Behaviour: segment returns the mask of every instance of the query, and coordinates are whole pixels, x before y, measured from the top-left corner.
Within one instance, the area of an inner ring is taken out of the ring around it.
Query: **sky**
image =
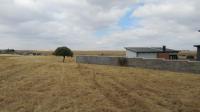
[[[61,46],[66,46],[74,50],[122,50],[126,47],[154,47],[166,45],[169,48],[180,50],[194,50],[193,45],[200,44],[200,25],[200,0],[0,0],[0,49],[4,49],[11,48],[15,49],[38,50],[53,50]]]

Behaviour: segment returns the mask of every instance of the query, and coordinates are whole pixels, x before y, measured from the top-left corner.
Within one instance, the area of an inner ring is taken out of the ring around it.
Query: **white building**
[[[158,58],[171,59],[176,59],[179,57],[177,56],[179,51],[171,49],[167,49],[166,46],[162,46],[164,47],[128,47],[124,48],[126,49],[126,57],[129,58],[141,58],[154,59]]]

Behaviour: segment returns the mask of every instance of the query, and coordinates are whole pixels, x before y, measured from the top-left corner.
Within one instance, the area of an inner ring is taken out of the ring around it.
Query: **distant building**
[[[162,46],[164,47],[128,47],[124,48],[126,49],[126,57],[129,58],[147,58],[154,59],[158,58],[167,59],[173,60],[178,59],[178,53],[179,51],[171,49],[166,48],[166,46]]]
[[[200,61],[200,45],[194,45],[194,47],[197,47],[197,60]]]

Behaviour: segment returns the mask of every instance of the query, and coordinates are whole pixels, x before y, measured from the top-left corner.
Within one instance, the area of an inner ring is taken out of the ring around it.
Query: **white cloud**
[[[112,44],[112,46],[107,46],[105,47],[114,48],[119,48],[123,46],[159,46],[166,45],[173,48],[178,49],[194,49],[193,46],[195,44],[200,44],[200,33],[197,32],[198,28],[200,29],[199,23],[200,17],[200,13],[197,11],[200,10],[200,9],[198,5],[200,1],[196,0],[191,1],[185,0],[171,0],[159,1],[155,0],[150,2],[146,0],[146,1],[135,10],[133,11],[132,18],[138,18],[139,20],[138,25],[135,27],[125,30],[119,30],[110,35],[108,36],[110,37],[105,36],[105,38],[100,42],[102,46],[105,45]]]
[[[122,0],[124,1],[117,0],[113,1],[103,0],[0,0],[0,48],[30,49],[54,49],[59,46],[68,46],[74,49],[122,49],[126,46],[155,46],[166,45],[173,48],[182,49],[192,49],[192,45],[200,43],[200,35],[196,30],[200,29],[199,23],[200,17],[199,9],[200,0],[167,0],[163,1],[159,0],[142,0],[138,2],[137,8],[133,11],[132,18],[138,18],[137,25],[126,29],[121,28],[118,23],[122,16],[126,14],[135,3],[133,0]],[[101,37],[95,35],[95,32],[102,29],[108,29],[109,33]]]

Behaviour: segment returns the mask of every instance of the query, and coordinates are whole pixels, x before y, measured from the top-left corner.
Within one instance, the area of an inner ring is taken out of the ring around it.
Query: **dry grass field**
[[[51,56],[36,57],[30,56],[5,56],[0,56],[0,112],[200,112],[200,75],[196,74],[180,73],[135,68],[108,66],[98,65],[76,64],[73,59],[67,59],[67,63],[62,63],[62,58]]]

